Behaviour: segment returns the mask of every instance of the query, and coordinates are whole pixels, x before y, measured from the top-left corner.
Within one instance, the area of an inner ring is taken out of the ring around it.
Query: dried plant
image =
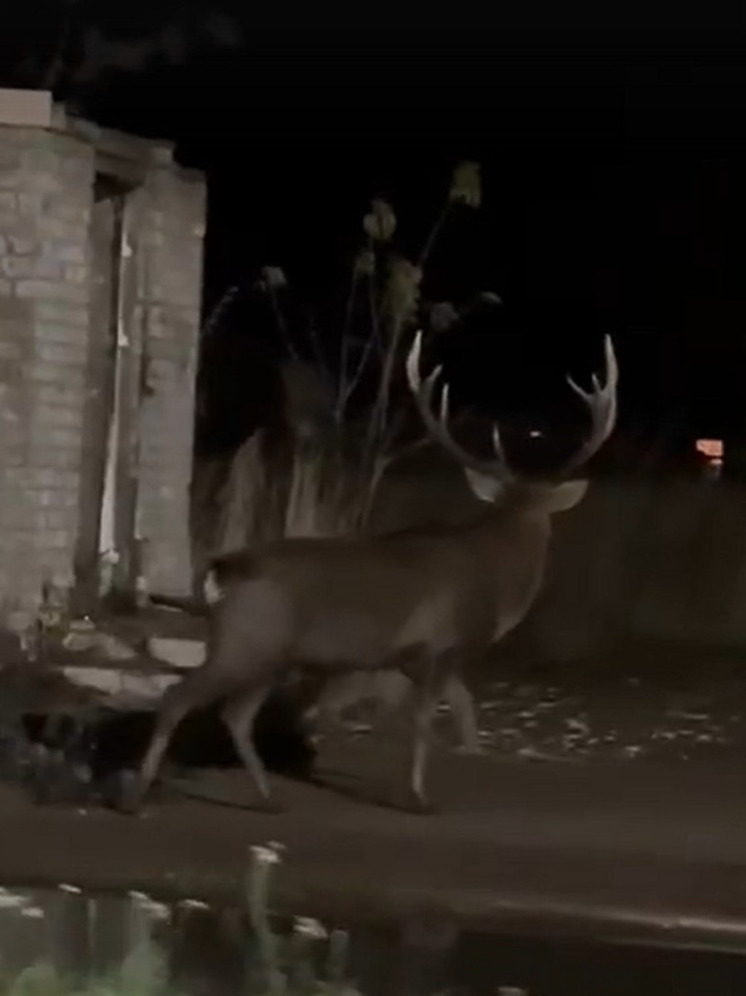
[[[393,244],[398,218],[389,202],[376,198],[362,221],[363,243],[354,259],[336,347],[329,329],[321,345],[313,323],[300,332],[292,327],[283,304],[289,290],[287,277],[278,266],[265,266],[255,287],[266,296],[285,355],[281,368],[285,400],[285,418],[290,444],[286,455],[267,454],[260,429],[237,452],[221,496],[219,537],[213,545],[224,551],[274,535],[299,536],[341,535],[366,529],[380,482],[389,464],[426,440],[405,443],[411,401],[400,380],[402,344],[413,324],[421,319],[421,294],[426,264],[435,242],[452,210],[479,208],[482,199],[479,165],[466,161],[456,166],[445,202],[415,262],[402,256]],[[435,335],[450,327],[458,315],[451,304],[443,301],[431,310],[431,332]]]

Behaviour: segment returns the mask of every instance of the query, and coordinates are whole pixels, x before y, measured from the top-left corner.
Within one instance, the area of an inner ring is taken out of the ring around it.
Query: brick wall
[[[137,502],[137,532],[145,541],[143,562],[144,573],[151,591],[186,594],[191,588],[191,554],[189,534],[189,500],[192,466],[194,400],[202,279],[202,252],[205,210],[205,185],[198,177],[173,171],[165,161],[151,170],[145,184],[133,197],[134,226],[137,242],[137,305],[143,332],[145,383],[140,412],[140,460]]]
[[[0,536],[0,607],[12,626],[35,603],[45,577],[64,587],[72,583],[72,563],[77,534],[77,511],[84,391],[84,376],[89,330],[89,290],[88,237],[94,165],[93,149],[75,137],[37,129],[0,127]]]
[[[91,465],[90,454],[84,455],[85,425],[90,419],[91,356],[101,345],[101,330],[92,316],[91,222],[96,172],[127,156],[128,140],[139,178],[126,198],[125,215],[129,251],[124,337],[131,343],[129,368],[130,416],[123,445],[129,457],[124,476],[132,479],[133,532],[144,541],[144,573],[151,589],[177,594],[190,590],[189,500],[206,187],[201,177],[177,169],[164,147],[86,126],[71,128],[61,115],[50,129],[0,126],[0,623],[20,628],[31,619],[44,579],[66,588],[72,587],[80,523],[79,503]]]

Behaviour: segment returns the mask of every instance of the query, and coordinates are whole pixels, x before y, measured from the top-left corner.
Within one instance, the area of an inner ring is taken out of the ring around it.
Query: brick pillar
[[[156,161],[143,186],[133,197],[133,229],[136,233],[137,308],[141,321],[145,374],[140,412],[140,461],[138,481],[136,532],[144,543],[143,570],[150,591],[179,594],[189,593],[192,584],[189,515],[196,374],[200,315],[205,202],[204,178],[175,168],[165,150],[156,150]]]
[[[0,620],[22,627],[37,603],[43,579],[67,587],[72,583],[77,517],[86,362],[89,332],[89,289],[88,238],[93,185],[94,150],[75,137],[38,128],[0,127]]]

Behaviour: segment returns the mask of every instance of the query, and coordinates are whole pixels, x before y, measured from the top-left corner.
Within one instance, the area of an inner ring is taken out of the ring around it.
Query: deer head
[[[618,367],[611,337],[607,335],[604,342],[604,382],[594,373],[591,391],[585,391],[568,374],[567,382],[588,408],[590,419],[590,431],[585,440],[555,473],[553,480],[539,481],[523,479],[511,468],[503,447],[499,427],[495,422],[492,427],[493,457],[484,459],[470,453],[455,440],[448,427],[449,415],[449,386],[444,382],[441,387],[442,366],[438,366],[423,380],[420,372],[422,336],[421,330],[416,335],[406,361],[408,382],[423,422],[430,437],[462,464],[470,488],[479,500],[490,503],[518,502],[523,506],[549,515],[570,509],[582,499],[587,489],[587,480],[574,478],[575,473],[597,452],[613,431],[617,413]],[[433,408],[436,392],[439,396],[437,415]]]

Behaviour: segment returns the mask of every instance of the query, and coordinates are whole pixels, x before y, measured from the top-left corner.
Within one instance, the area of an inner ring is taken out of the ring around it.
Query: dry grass
[[[197,528],[199,549],[222,552],[276,537],[346,535],[366,530],[381,479],[392,462],[411,447],[410,402],[402,377],[402,351],[414,327],[423,323],[420,295],[429,256],[452,211],[477,208],[481,202],[481,184],[478,164],[461,162],[455,169],[448,193],[415,261],[405,258],[393,245],[398,220],[390,203],[376,199],[362,222],[364,240],[354,261],[337,335],[329,328],[322,340],[311,320],[302,329],[293,328],[284,310],[289,283],[279,267],[265,267],[258,285],[268,302],[286,357],[281,363],[287,448],[282,454],[268,452],[263,429],[258,429],[235,454],[222,486],[206,480],[199,499],[202,523],[209,516],[210,528]],[[432,308],[431,336],[441,333],[443,314],[457,315],[451,304],[441,302]]]

